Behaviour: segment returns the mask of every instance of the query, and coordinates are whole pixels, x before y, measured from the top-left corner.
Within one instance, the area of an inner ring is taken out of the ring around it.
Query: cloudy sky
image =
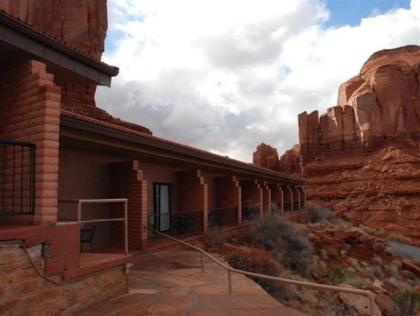
[[[336,103],[338,85],[358,73],[364,61],[375,51],[409,44],[420,44],[420,0],[212,0],[109,0],[109,27],[104,61],[120,67],[120,75],[113,80],[112,89],[100,87],[96,98],[99,105],[117,117],[149,127],[155,135],[249,162],[256,145],[263,142],[276,146],[280,154],[298,142],[297,113],[317,109],[322,111]]]

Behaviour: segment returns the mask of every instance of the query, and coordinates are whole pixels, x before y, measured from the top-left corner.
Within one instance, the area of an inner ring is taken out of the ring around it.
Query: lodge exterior
[[[0,101],[0,242],[21,241],[27,249],[41,245],[42,273],[47,277],[56,276],[64,282],[78,278],[93,278],[102,271],[115,267],[121,267],[120,277],[124,279],[123,267],[134,253],[154,246],[160,240],[146,227],[180,237],[201,236],[214,228],[240,227],[271,212],[282,213],[300,209],[305,203],[304,181],[280,173],[156,137],[134,125],[114,119],[95,107],[81,108],[62,94],[66,86],[79,84],[110,85],[112,77],[118,75],[118,69],[91,58],[80,51],[0,11],[0,56],[1,60]],[[81,228],[94,225],[93,252],[81,250]],[[100,292],[84,304],[90,304],[114,293],[111,289],[108,293]],[[0,247],[0,261],[7,260]],[[115,280],[109,280],[109,289]],[[0,294],[0,312],[3,303]],[[73,307],[68,303],[65,308]]]

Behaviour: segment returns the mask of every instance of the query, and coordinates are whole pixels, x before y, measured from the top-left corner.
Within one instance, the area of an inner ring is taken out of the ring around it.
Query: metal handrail
[[[113,199],[73,199],[75,200],[67,199],[59,200],[59,203],[77,203],[77,222],[82,224],[87,223],[93,223],[114,222],[119,221],[124,222],[124,252],[127,256],[128,254],[128,199],[124,198],[117,198]],[[106,203],[124,203],[124,217],[120,218],[106,218],[86,220],[82,220],[82,204],[103,204]]]
[[[204,256],[226,270],[228,274],[228,282],[229,294],[232,294],[232,283],[231,274],[235,273],[257,278],[275,281],[283,283],[323,290],[327,290],[352,294],[364,296],[368,298],[369,302],[369,314],[373,316],[374,315],[375,295],[372,291],[335,286],[311,282],[300,281],[272,276],[236,269],[222,262],[201,248],[193,245],[161,232],[155,230],[149,227],[144,228],[160,235],[176,242],[201,253],[201,258],[202,272],[204,272]]]

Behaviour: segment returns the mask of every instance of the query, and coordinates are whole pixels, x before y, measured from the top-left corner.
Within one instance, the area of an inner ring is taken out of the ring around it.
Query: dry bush
[[[401,313],[402,316],[414,316],[416,315],[416,311],[420,308],[420,294],[417,293],[412,291],[404,290],[406,291],[400,291],[395,293],[392,297],[393,300],[399,309]]]
[[[245,249],[239,248],[225,256],[226,261],[234,268],[246,271],[273,276],[278,276],[283,270],[283,266],[273,259],[269,252],[261,249],[251,248]],[[252,278],[272,295],[283,299],[287,299],[287,290],[279,282],[261,279],[259,278]]]
[[[339,266],[333,266],[328,272],[328,277],[330,281],[334,284],[338,284],[343,282],[346,278],[346,275],[342,268]]]
[[[301,217],[304,223],[317,223],[326,220],[330,221],[335,219],[336,217],[334,213],[328,208],[322,205],[318,204],[308,204],[302,212]]]
[[[312,267],[313,247],[309,240],[299,234],[295,229],[293,225],[282,218],[278,215],[272,215],[260,220],[256,223],[242,236],[241,241],[253,247],[258,247],[270,252],[274,259],[275,259],[282,263],[289,268],[298,272],[304,275],[309,275],[311,271]]]

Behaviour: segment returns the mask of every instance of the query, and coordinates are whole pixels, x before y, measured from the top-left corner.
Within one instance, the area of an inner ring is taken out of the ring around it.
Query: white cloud
[[[412,0],[410,9],[397,9],[364,18],[358,26],[327,27],[323,24],[330,14],[322,0],[228,0],[176,0],[110,0],[109,5],[110,29],[119,30],[121,37],[114,40],[116,49],[105,54],[105,61],[120,67],[120,76],[114,79],[113,89],[100,88],[97,97],[98,105],[121,118],[147,126],[157,135],[247,161],[258,143],[264,141],[278,147],[280,153],[297,142],[297,114],[305,110],[322,109],[335,104],[338,85],[358,73],[364,61],[376,50],[404,45],[420,43],[420,0]]]

